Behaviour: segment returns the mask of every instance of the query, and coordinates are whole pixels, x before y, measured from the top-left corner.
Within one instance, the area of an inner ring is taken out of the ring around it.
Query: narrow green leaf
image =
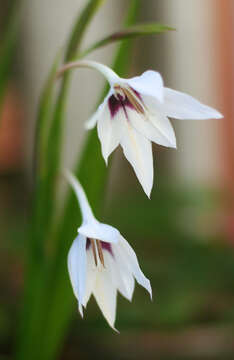
[[[12,5],[10,15],[7,21],[5,33],[3,37],[3,41],[0,47],[0,120],[1,118],[1,112],[7,85],[8,84],[8,80],[10,76],[10,72],[16,45],[19,27],[19,20],[20,16],[19,9],[19,5],[20,1],[15,0]]]
[[[70,38],[66,52],[65,57],[65,62],[70,61],[76,54],[80,45],[81,40],[84,33],[91,20],[100,7],[104,4],[106,0],[89,0],[89,2],[82,13],[82,15],[79,19],[79,20],[75,25],[73,29],[72,35]]]
[[[125,39],[128,39],[151,35],[159,34],[163,32],[175,30],[174,28],[164,25],[156,23],[148,23],[144,24],[141,24],[129,27],[114,33],[93,44],[80,55],[83,57],[87,55],[91,52],[99,48],[107,45],[111,43]]]
[[[27,359],[26,355],[33,351],[35,345],[33,337],[37,337],[37,325],[36,327],[38,312],[32,310],[40,307],[41,301],[41,293],[43,293],[44,286],[45,268],[46,268],[43,248],[40,244],[42,225],[40,221],[43,217],[42,199],[45,195],[43,178],[44,174],[45,159],[44,159],[47,136],[47,123],[50,118],[53,101],[53,97],[54,79],[56,74],[58,63],[60,57],[58,56],[51,69],[40,99],[38,110],[38,115],[36,125],[34,159],[34,187],[33,200],[34,206],[31,218],[30,230],[28,237],[26,256],[27,261],[26,266],[26,274],[24,294],[24,305],[22,310],[21,319],[20,330],[17,341],[17,359]],[[38,168],[42,170],[38,172]]]

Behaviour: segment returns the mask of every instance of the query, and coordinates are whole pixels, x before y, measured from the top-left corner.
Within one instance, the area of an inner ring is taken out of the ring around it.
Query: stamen
[[[91,244],[92,248],[93,255],[94,257],[95,265],[97,266],[98,263],[97,258],[96,248],[94,239],[90,239]]]
[[[131,103],[138,113],[144,114],[145,112],[143,107],[132,90],[129,88],[123,88],[123,91],[127,97],[130,103]]]
[[[104,260],[104,256],[103,254],[101,242],[98,240],[96,240],[97,247],[98,251],[99,258],[101,263],[103,266],[104,267],[105,267]]]
[[[145,110],[143,106],[132,89],[129,87],[122,87],[119,85],[114,85],[114,88],[117,94],[118,94],[124,97],[122,98],[127,98],[129,102],[138,113],[143,114],[145,113]]]
[[[91,238],[87,238],[88,242],[87,241],[88,247],[89,247],[91,243],[92,251],[94,259],[95,266],[98,268],[102,265],[104,267],[105,267],[104,258],[102,247],[102,243],[100,240],[96,240]]]

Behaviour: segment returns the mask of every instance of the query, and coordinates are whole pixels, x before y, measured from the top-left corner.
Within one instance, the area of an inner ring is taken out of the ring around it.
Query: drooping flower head
[[[95,218],[89,204],[83,189],[78,181],[70,172],[66,171],[64,175],[75,191],[80,207],[83,220],[82,224],[78,229],[78,234],[71,247],[68,256],[68,269],[74,293],[78,301],[78,305],[80,313],[83,317],[83,307],[87,307],[86,306],[92,293],[93,294],[103,314],[110,326],[115,330],[114,326],[116,315],[116,310],[117,290],[126,298],[131,301],[133,295],[135,280],[149,292],[152,298],[152,293],[150,283],[140,269],[136,255],[132,248],[119,232],[118,230],[109,225],[101,223]]]
[[[159,73],[151,70],[145,72],[140,76],[135,77],[128,79],[120,78],[113,70],[102,64],[92,61],[81,61],[68,64],[63,67],[60,73],[68,69],[75,67],[88,67],[96,69],[104,75],[110,84],[110,90],[102,103],[86,125],[89,130],[97,124],[98,135],[101,143],[102,153],[107,164],[109,155],[115,150],[119,144],[122,148],[125,156],[132,166],[147,196],[150,196],[153,183],[153,162],[151,141],[167,147],[176,148],[176,139],[174,131],[168,117],[180,119],[200,119],[221,118],[222,116],[219,112],[212,108],[201,103],[189,95],[164,87],[163,80]]]

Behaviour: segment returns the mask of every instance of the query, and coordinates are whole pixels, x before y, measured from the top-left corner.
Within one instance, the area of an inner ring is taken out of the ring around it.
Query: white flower
[[[150,196],[153,183],[153,162],[151,141],[167,147],[176,148],[176,140],[173,128],[168,118],[169,117],[180,119],[198,119],[221,118],[222,116],[218,111],[201,103],[189,95],[164,87],[161,75],[157,72],[150,70],[145,72],[140,76],[128,79],[120,78],[113,70],[102,64],[92,61],[80,61],[64,65],[59,74],[63,73],[65,70],[76,67],[88,67],[93,68],[101,72],[106,78],[110,85],[110,90],[104,100],[95,113],[87,123],[86,128],[91,129],[97,124],[98,135],[101,143],[102,153],[107,164],[109,155],[120,145],[123,149],[124,155],[131,164],[147,196]]]
[[[78,181],[70,172],[66,171],[65,176],[75,191],[81,210],[83,221],[82,225],[78,229],[78,235],[71,246],[68,257],[68,266],[70,278],[74,293],[78,301],[80,314],[83,316],[83,307],[87,307],[86,306],[92,293],[93,294],[103,314],[110,326],[115,330],[114,326],[116,315],[116,307],[117,291],[131,301],[134,289],[135,280],[147,290],[152,298],[152,293],[149,280],[145,277],[141,270],[135,253],[128,243],[114,227],[101,223],[95,219],[83,189]]]

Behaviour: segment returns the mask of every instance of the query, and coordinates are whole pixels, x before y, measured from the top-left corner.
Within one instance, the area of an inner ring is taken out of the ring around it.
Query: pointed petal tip
[[[143,189],[145,193],[149,200],[151,200],[151,199],[152,185],[150,189],[147,189],[143,187]]]
[[[153,177],[149,182],[148,180],[147,184],[145,180],[143,180],[143,181],[138,178],[139,181],[146,195],[150,200],[151,198],[151,194],[153,186],[153,181],[154,181]]]
[[[85,122],[84,127],[85,130],[89,130],[93,129],[94,126],[90,126],[92,125],[88,122]]]
[[[113,326],[110,325],[113,330],[118,334],[120,334],[120,331],[115,328],[113,324]]]
[[[148,282],[147,291],[148,291],[150,296],[150,300],[153,301],[152,290],[151,285],[149,279]]]
[[[210,110],[208,114],[207,115],[206,119],[220,119],[224,117],[220,112],[213,108],[209,108]]]
[[[78,304],[78,309],[83,320],[83,308],[82,304]]]
[[[108,166],[108,157],[104,156],[103,156],[106,166]]]
[[[91,130],[92,129],[96,126],[98,120],[98,116],[99,108],[91,117],[91,118],[87,120],[84,124],[84,128],[87,130]]]
[[[151,302],[153,300],[152,297],[152,289],[151,284],[149,279],[148,281],[147,277],[145,283],[144,287],[148,292],[150,296]]]
[[[217,111],[216,112],[216,116],[213,118],[218,119],[224,118],[224,115]]]
[[[169,147],[167,148],[172,148],[176,149],[177,147],[177,143],[176,138],[172,139],[167,138],[169,139],[167,139],[167,144],[163,145],[164,146]]]

